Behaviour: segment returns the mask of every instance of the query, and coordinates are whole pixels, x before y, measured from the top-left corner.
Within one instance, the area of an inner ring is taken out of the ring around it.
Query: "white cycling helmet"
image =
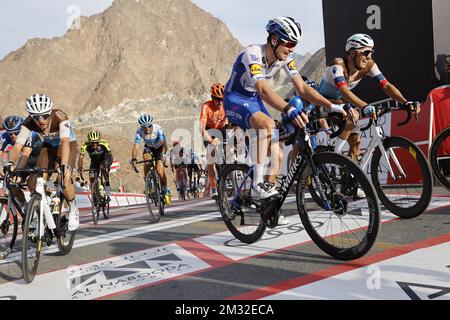
[[[346,46],[346,50],[347,52],[352,49],[359,49],[367,47],[372,48],[374,47],[374,41],[370,36],[366,34],[359,33],[353,35],[347,39]]]
[[[152,116],[148,114],[144,114],[139,117],[138,122],[141,126],[145,127],[149,127],[153,124],[153,120],[154,120]]]
[[[26,108],[29,113],[29,114],[33,115],[46,114],[51,112],[53,105],[53,101],[47,96],[43,94],[35,94],[31,96],[26,100]]]
[[[300,41],[302,34],[300,23],[293,18],[284,16],[280,16],[270,20],[266,26],[266,31],[270,34],[274,34],[283,40],[297,43]]]

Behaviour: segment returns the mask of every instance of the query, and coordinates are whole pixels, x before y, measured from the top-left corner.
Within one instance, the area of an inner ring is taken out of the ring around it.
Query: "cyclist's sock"
[[[73,200],[68,200],[67,202],[69,206],[69,210],[70,209],[76,208],[75,198],[71,199]]]
[[[255,163],[253,166],[254,173],[253,182],[253,188],[254,186],[255,190],[259,183],[260,183],[264,181],[264,177],[263,173],[264,169],[264,164]]]

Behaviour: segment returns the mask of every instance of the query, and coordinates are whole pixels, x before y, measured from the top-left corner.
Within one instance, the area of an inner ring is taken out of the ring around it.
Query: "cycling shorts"
[[[262,112],[271,118],[272,118],[263,103],[262,99],[258,96],[250,97],[239,94],[232,92],[230,93],[226,92],[224,98],[224,106],[228,118],[231,123],[240,127],[243,129],[247,129],[251,128],[250,124],[250,120],[253,115],[258,112]]]

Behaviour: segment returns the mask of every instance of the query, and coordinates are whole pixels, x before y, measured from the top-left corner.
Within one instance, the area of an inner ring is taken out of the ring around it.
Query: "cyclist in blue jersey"
[[[252,45],[239,54],[233,68],[232,73],[225,87],[224,105],[229,121],[233,124],[245,129],[251,128],[258,130],[258,142],[254,141],[250,145],[258,149],[250,152],[254,160],[254,174],[252,194],[260,199],[266,199],[278,194],[275,187],[280,162],[273,166],[267,181],[264,181],[264,164],[270,148],[270,153],[274,159],[282,159],[276,156],[282,154],[278,143],[269,144],[275,128],[275,123],[264,105],[263,101],[275,109],[285,114],[297,127],[304,127],[308,121],[306,115],[298,111],[290,101],[287,105],[282,97],[275,93],[267,81],[283,68],[289,76],[293,84],[295,91],[301,96],[315,104],[326,108],[331,111],[336,111],[346,115],[342,105],[335,105],[320,95],[317,91],[305,84],[296,67],[293,52],[301,37],[302,32],[299,22],[292,18],[282,16],[270,20],[265,28],[268,34],[266,45]]]
[[[137,162],[137,156],[138,148],[141,142],[144,142],[143,160],[149,160],[152,158],[156,160],[156,170],[161,182],[164,195],[170,194],[170,191],[167,187],[167,179],[165,174],[164,165],[165,163],[167,166],[167,150],[168,150],[166,138],[161,127],[157,124],[153,122],[154,120],[152,116],[148,114],[143,114],[138,118],[138,122],[141,127],[136,131],[135,138],[132,150],[132,155],[131,162]],[[144,180],[150,169],[150,164],[144,164]]]
[[[374,117],[375,108],[354,94],[351,90],[355,88],[362,79],[366,76],[376,79],[385,93],[396,101],[408,107],[413,111],[420,112],[419,102],[413,101],[408,101],[396,87],[388,81],[372,58],[374,51],[374,40],[367,34],[358,33],[351,36],[347,39],[346,46],[347,58],[334,58],[326,69],[322,80],[319,87],[319,93],[334,103],[348,103],[360,109],[364,115]],[[347,123],[343,132],[341,133],[340,138],[348,141],[350,146],[349,153],[354,160],[359,156],[361,140],[358,130],[350,119],[347,119]],[[359,112],[354,109],[351,110],[356,121],[360,118]]]
[[[21,152],[17,167],[21,169],[32,168],[36,165],[42,146],[42,141],[39,136],[35,131],[30,131]],[[18,134],[19,135],[24,119],[18,116],[8,116],[3,120],[2,124],[5,131],[0,134],[0,159],[3,159],[4,154],[8,152],[8,148],[12,147],[16,142]],[[27,211],[27,204],[25,196],[22,189],[11,185],[11,191],[13,195],[12,200],[15,206],[18,210],[23,222]],[[8,247],[1,249],[0,255],[0,259],[5,258],[12,250]],[[20,175],[21,180],[26,180],[29,175],[24,173]],[[0,177],[4,172],[0,169]]]

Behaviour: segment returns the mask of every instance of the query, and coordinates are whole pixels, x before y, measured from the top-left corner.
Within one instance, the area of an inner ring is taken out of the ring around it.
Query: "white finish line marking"
[[[284,300],[293,299],[327,299],[350,300],[360,299],[395,300],[450,300],[450,241],[429,248],[419,249],[409,253],[337,275],[332,277],[269,296],[263,299],[280,299]]]
[[[79,266],[72,266],[65,269],[37,276],[33,282],[28,285],[22,280],[1,285],[1,295],[22,299],[69,300],[90,300],[120,292],[134,289],[138,287],[166,280],[208,268],[208,264],[196,257],[188,251],[175,244],[171,244],[166,246],[158,247],[131,253]]]

